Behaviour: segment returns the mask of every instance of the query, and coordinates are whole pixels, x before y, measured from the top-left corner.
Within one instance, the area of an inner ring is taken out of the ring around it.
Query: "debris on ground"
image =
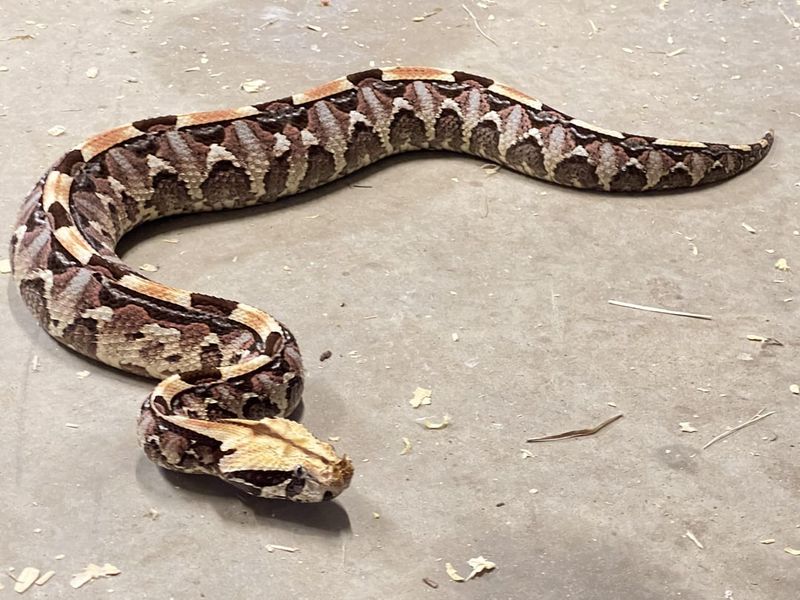
[[[617,420],[623,417],[622,412],[606,420],[594,427],[582,429],[572,430],[563,433],[527,439],[526,442],[542,442],[576,438],[593,435]]]
[[[748,420],[720,434],[708,442],[703,447],[704,450],[713,444],[741,429],[757,422],[775,413],[775,411],[772,411],[764,413],[765,409],[761,409],[758,413]]]
[[[673,310],[636,304],[613,300],[608,300],[608,303],[612,305],[645,311],[686,317],[704,320],[711,320],[714,318],[709,315],[687,312]]]
[[[421,425],[427,429],[431,429],[435,430],[442,429],[446,428],[451,422],[451,417],[445,413],[440,421],[433,421],[431,417],[425,417],[417,420]]]
[[[445,564],[445,569],[447,574],[452,581],[461,582],[467,581],[479,575],[484,572],[492,570],[496,568],[496,564],[488,560],[482,556],[478,556],[467,561],[472,570],[466,577],[461,576],[457,571],[453,565],[449,562]]]
[[[15,577],[14,591],[21,594],[27,591],[36,581],[40,575],[39,569],[32,567],[25,567],[18,576]]]
[[[413,396],[408,402],[413,408],[417,408],[423,405],[431,405],[431,400],[432,390],[425,388],[417,387],[413,394]]]
[[[299,548],[280,545],[274,544],[267,544],[265,547],[268,552],[272,553],[277,550],[291,553],[298,552]]]
[[[75,589],[79,588],[89,582],[102,577],[107,577],[116,576],[122,572],[116,567],[108,563],[106,563],[102,566],[92,563],[90,563],[83,572],[74,575],[70,581],[70,586]]]

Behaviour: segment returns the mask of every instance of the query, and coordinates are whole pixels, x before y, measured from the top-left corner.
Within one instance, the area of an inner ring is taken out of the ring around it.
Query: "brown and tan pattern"
[[[291,97],[237,109],[159,117],[134,122],[93,137],[64,155],[34,187],[22,208],[10,247],[15,279],[24,301],[46,331],[70,348],[117,368],[163,380],[144,402],[139,419],[139,438],[147,455],[159,465],[182,472],[214,474],[252,494],[310,502],[333,498],[349,485],[353,465],[298,424],[284,419],[299,404],[303,386],[303,369],[298,346],[290,331],[268,314],[238,302],[177,289],[146,279],[121,262],[113,250],[122,236],[141,223],[169,215],[234,208],[267,202],[319,186],[392,154],[421,149],[446,150],[479,156],[537,178],[577,188],[627,192],[673,189],[717,182],[735,176],[760,161],[770,150],[772,134],[750,145],[709,144],[648,137],[600,128],[568,116],[517,90],[477,75],[425,67],[401,67],[360,72]]]

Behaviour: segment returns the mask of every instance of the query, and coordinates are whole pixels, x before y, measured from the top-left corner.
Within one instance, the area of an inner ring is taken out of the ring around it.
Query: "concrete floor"
[[[354,457],[357,471],[351,488],[334,503],[308,506],[245,499],[216,481],[167,474],[148,463],[136,446],[134,421],[149,383],[92,363],[60,347],[34,325],[6,274],[0,303],[2,404],[0,569],[53,568],[56,577],[27,596],[144,599],[247,598],[685,599],[786,600],[800,598],[800,559],[783,548],[800,548],[799,398],[788,387],[800,381],[797,369],[800,155],[800,7],[794,2],[635,2],[486,0],[467,4],[496,45],[481,36],[459,1],[374,3],[345,0],[294,2],[131,1],[77,2],[43,0],[0,5],[0,225],[9,237],[17,207],[38,176],[60,153],[88,135],[137,118],[246,104],[288,94],[369,65],[428,64],[481,73],[519,87],[576,116],[622,130],[733,143],[753,141],[770,126],[778,132],[774,151],[758,168],[726,184],[683,194],[611,197],[564,189],[506,172],[487,174],[476,159],[439,155],[392,159],[342,182],[271,208],[169,220],[132,233],[122,249],[129,263],[158,265],[157,280],[267,308],[289,325],[301,341],[309,370],[303,423]],[[595,425],[620,411],[625,417],[593,437],[548,444],[526,444],[526,438]],[[91,562],[114,564],[122,574],[71,590],[68,579]],[[711,314],[709,322],[635,311],[609,305],[611,299]],[[447,579],[446,561],[466,575],[468,559],[480,555],[498,564],[496,570],[462,584]],[[703,451],[703,443],[762,409],[776,413]],[[433,405],[415,410],[406,402],[417,386],[433,388]],[[254,96],[237,89],[247,79],[265,79],[272,89]],[[425,430],[417,417],[451,415],[447,429]],[[783,347],[747,340],[748,334],[777,338]],[[14,596],[12,579],[3,577],[0,598]],[[297,548],[297,552],[267,551],[268,543]],[[782,272],[772,266],[780,257],[795,270]],[[67,128],[59,138],[47,134],[55,124]],[[413,443],[411,454],[401,455],[404,436]]]

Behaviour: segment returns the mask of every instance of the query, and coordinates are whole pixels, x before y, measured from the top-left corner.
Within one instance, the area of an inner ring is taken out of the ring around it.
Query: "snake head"
[[[196,433],[219,443],[219,457],[212,473],[249,494],[266,498],[285,499],[297,502],[317,502],[333,499],[349,486],[353,473],[352,463],[347,456],[339,457],[331,445],[316,438],[302,424],[283,418],[266,418],[259,421],[242,419],[227,419],[208,421],[176,415],[159,414],[159,418],[171,423],[169,434],[185,431],[188,439]],[[175,466],[165,464],[169,469]]]

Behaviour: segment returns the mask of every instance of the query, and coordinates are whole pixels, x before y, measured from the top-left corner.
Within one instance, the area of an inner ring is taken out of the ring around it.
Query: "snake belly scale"
[[[479,75],[426,67],[399,67],[358,72],[290,97],[236,109],[158,117],[136,121],[92,137],[60,158],[33,188],[22,207],[10,247],[14,277],[24,302],[47,333],[73,350],[117,368],[161,380],[140,408],[138,438],[149,459],[170,470],[214,475],[256,496],[311,502],[334,498],[349,485],[353,472],[351,461],[287,416],[299,405],[303,386],[303,367],[297,342],[288,329],[268,313],[238,302],[167,286],[143,277],[114,254],[117,242],[138,224],[171,215],[235,208],[268,202],[322,185],[395,153],[426,149],[444,150],[479,156],[530,176],[576,188],[626,192],[673,189],[721,181],[745,171],[766,156],[773,141],[770,132],[753,144],[713,144],[634,135],[595,126],[566,115],[517,90]]]

